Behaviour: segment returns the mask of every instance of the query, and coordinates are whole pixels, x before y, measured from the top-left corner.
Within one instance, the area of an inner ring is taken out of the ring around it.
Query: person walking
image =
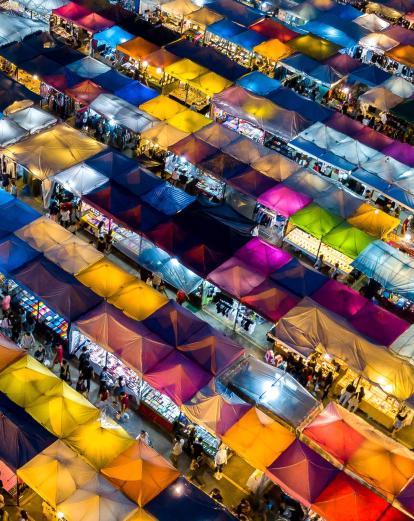
[[[81,372],[81,373],[86,385],[86,388],[88,393],[90,392],[91,382],[92,379],[94,374],[92,366],[89,360],[85,360],[85,364],[84,362]]]
[[[60,369],[60,378],[64,381],[70,385],[71,385],[71,381],[70,368],[68,361],[65,359],[63,359],[62,362]]]
[[[144,443],[149,446],[152,446],[150,438],[148,432],[142,429],[136,438],[137,441],[140,441]]]
[[[354,393],[355,393],[356,389],[353,382],[351,382],[342,392],[339,399],[339,404],[343,406],[344,407],[346,407],[348,402]]]
[[[177,467],[178,465],[179,458],[181,455],[183,451],[184,439],[177,437],[174,438],[173,444],[171,449],[170,458],[174,466]]]
[[[215,467],[215,472],[214,477],[219,481],[222,477],[222,472],[224,465],[228,463],[227,462],[228,456],[226,447],[222,444],[221,444],[216,454],[214,459]]]
[[[57,363],[59,366],[59,368],[61,368],[63,360],[63,346],[60,342],[56,348],[55,355],[54,359],[52,363],[52,371]]]

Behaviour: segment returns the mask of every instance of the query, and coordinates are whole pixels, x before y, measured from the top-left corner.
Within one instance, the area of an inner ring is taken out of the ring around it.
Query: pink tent
[[[314,300],[327,309],[347,319],[349,319],[361,310],[366,304],[368,300],[357,292],[344,284],[332,279],[330,279],[319,289],[312,295],[312,299]]]
[[[180,405],[189,400],[202,388],[209,383],[211,375],[205,371],[198,365],[190,360],[183,354],[177,351],[174,351],[161,361],[154,370],[145,375],[145,380],[153,387],[169,397],[178,405]]]
[[[339,472],[334,466],[313,450],[305,445],[301,441],[296,440],[267,468],[266,473],[269,478],[281,486],[289,495],[298,500],[303,504],[309,507],[323,491]]]
[[[312,202],[312,198],[304,194],[297,192],[286,186],[280,185],[265,192],[258,198],[258,202],[267,207],[273,210],[277,213],[287,218],[289,217]]]
[[[73,2],[69,2],[61,7],[53,10],[52,11],[53,14],[61,18],[65,19],[69,21],[73,21],[77,20],[82,17],[87,16],[93,12],[89,9]]]
[[[93,12],[85,16],[76,19],[75,22],[76,25],[81,27],[90,33],[94,34],[102,31],[115,25],[114,22],[96,13]]]
[[[265,276],[257,273],[250,268],[251,267],[236,257],[232,257],[208,275],[208,280],[219,287],[221,290],[226,292],[232,296],[239,299],[243,296],[247,295],[255,288],[265,281]]]
[[[263,275],[267,276],[286,264],[291,260],[292,256],[287,252],[265,242],[257,237],[251,240],[238,250],[235,252],[234,256],[241,260],[254,270]]]
[[[254,310],[262,316],[271,321],[276,322],[298,304],[300,299],[286,290],[281,288],[267,279],[261,284],[255,288],[246,296],[242,297],[241,302]]]
[[[398,317],[392,313],[371,302],[367,302],[365,306],[350,319],[350,322],[356,330],[364,335],[372,341],[382,345],[390,346],[402,333],[408,329],[409,323]]]

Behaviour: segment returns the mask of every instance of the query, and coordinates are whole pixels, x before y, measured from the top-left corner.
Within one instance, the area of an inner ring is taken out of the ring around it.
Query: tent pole
[[[238,317],[241,304],[239,300],[238,302],[237,309],[235,316],[234,324],[233,327],[233,331],[235,331],[237,326],[237,319]]]

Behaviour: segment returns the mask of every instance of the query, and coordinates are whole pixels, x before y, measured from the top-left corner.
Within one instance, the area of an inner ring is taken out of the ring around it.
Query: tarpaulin
[[[320,239],[334,228],[343,222],[342,218],[327,211],[315,203],[312,203],[295,213],[290,219],[291,223],[317,238]]]
[[[344,318],[349,319],[364,307],[368,301],[367,299],[354,290],[342,283],[333,279],[329,279],[322,287],[312,294],[312,299],[327,309],[339,315]]]
[[[279,185],[263,193],[258,198],[259,203],[273,210],[284,217],[289,217],[312,202],[312,199],[306,195],[295,191],[288,187],[281,185]]]

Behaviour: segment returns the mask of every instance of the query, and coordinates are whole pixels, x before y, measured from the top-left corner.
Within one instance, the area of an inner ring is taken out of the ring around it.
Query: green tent
[[[403,120],[410,124],[414,123],[414,100],[407,100],[391,109],[391,114],[398,118]]]
[[[295,226],[319,239],[320,239],[327,234],[334,228],[343,222],[343,218],[327,211],[315,203],[311,203],[308,207],[303,208],[293,215],[290,220]]]
[[[362,231],[344,222],[330,231],[329,233],[322,238],[323,243],[327,244],[336,250],[344,254],[353,259],[355,259],[370,243],[374,241],[374,238]]]

